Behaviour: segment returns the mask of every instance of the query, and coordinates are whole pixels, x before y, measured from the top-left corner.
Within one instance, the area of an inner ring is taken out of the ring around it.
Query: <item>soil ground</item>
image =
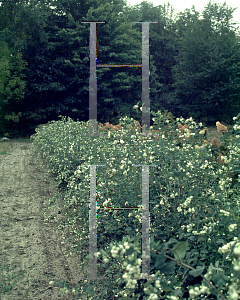
[[[71,287],[77,285],[78,281],[84,277],[80,267],[81,265],[80,258],[76,255],[66,256],[71,249],[71,244],[62,244],[61,232],[57,229],[61,216],[52,223],[48,223],[44,221],[44,205],[55,192],[59,193],[59,199],[61,193],[57,187],[52,177],[51,178],[45,169],[39,166],[32,154],[32,150],[34,146],[28,138],[24,142],[19,142],[16,140],[11,140],[0,142],[0,171],[0,247],[0,297],[2,300],[23,299],[27,300],[56,299],[76,299],[72,294],[68,295],[61,293],[59,287],[55,286],[50,286],[49,283],[54,278],[57,282],[67,280]],[[21,274],[22,271],[22,275],[14,279],[9,279],[10,283],[16,282],[8,292],[5,290],[8,277],[6,276]],[[214,136],[219,137],[221,134],[217,132],[216,127],[209,128],[210,136],[210,141]],[[6,268],[12,268],[11,271]],[[20,289],[20,295],[17,294]],[[4,264],[5,268],[1,269]]]
[[[55,191],[60,193],[57,188],[55,182],[43,168],[37,165],[32,155],[32,143],[20,142],[0,142],[6,145],[9,144],[9,150],[7,154],[0,155],[0,237],[0,300],[24,299],[28,300],[43,299],[77,299],[71,294],[67,295],[60,292],[59,286],[50,286],[49,282],[54,278],[57,282],[67,280],[71,287],[76,286],[78,282],[83,276],[80,268],[81,264],[78,256],[74,255],[68,257],[67,254],[71,249],[69,244],[61,244],[61,232],[57,229],[58,221],[50,223],[44,223],[44,205]],[[22,271],[22,275],[14,279],[10,279],[10,283],[17,282],[7,294],[4,290],[8,281],[7,276],[21,274]],[[17,294],[19,289],[21,290],[20,295]],[[6,268],[11,268],[11,271]]]

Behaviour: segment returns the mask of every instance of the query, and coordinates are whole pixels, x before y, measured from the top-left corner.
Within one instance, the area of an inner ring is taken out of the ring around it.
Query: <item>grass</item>
[[[240,153],[239,144],[239,135],[224,134],[221,144],[215,142],[207,144],[199,133],[202,128],[191,119],[185,120],[181,118],[176,120],[157,112],[155,120],[155,129],[159,130],[153,134],[153,139],[149,141],[139,135],[135,121],[127,118],[120,120],[122,128],[115,132],[113,126],[107,125],[99,138],[83,138],[80,133],[87,133],[88,127],[84,124],[65,120],[54,122],[31,138],[48,164],[49,169],[59,184],[64,184],[67,190],[60,230],[66,229],[73,234],[73,251],[85,255],[85,264],[88,260],[87,253],[83,253],[82,246],[88,244],[88,213],[89,183],[89,165],[106,164],[105,168],[98,168],[97,207],[138,207],[138,209],[130,211],[105,210],[98,213],[98,245],[102,245],[98,253],[98,284],[88,281],[77,286],[75,290],[80,300],[83,295],[88,295],[89,299],[101,299],[100,294],[96,296],[96,286],[102,285],[103,300],[108,295],[109,299],[200,299],[222,299],[237,300],[240,287],[239,281],[240,259],[239,239],[240,235],[239,209],[240,199],[238,176],[240,172],[238,162]],[[139,242],[141,238],[141,193],[139,187],[142,173],[132,166],[135,164],[150,165],[157,162],[158,167],[151,172],[149,178],[151,199],[150,203],[151,221],[151,271],[152,279],[139,280],[141,259],[141,248]],[[235,132],[240,133],[239,114],[236,118]],[[178,125],[178,130],[172,130]],[[80,220],[83,225],[79,228]],[[188,129],[183,124],[188,124]],[[99,280],[102,275],[104,280]]]

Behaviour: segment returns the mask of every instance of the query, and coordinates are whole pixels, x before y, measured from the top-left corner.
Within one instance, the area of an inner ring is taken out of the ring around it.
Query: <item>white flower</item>
[[[234,266],[233,268],[235,271],[239,271],[240,269],[240,265],[239,261],[234,260],[233,262]]]
[[[112,257],[116,258],[114,257],[116,257],[118,253],[118,249],[115,247],[113,247],[111,251]]]
[[[236,245],[234,249],[234,253],[236,256],[240,256],[240,243],[236,244]]]
[[[156,280],[155,285],[156,288],[160,288],[160,280]]]
[[[108,258],[104,258],[103,262],[106,263],[110,262],[109,261],[109,259]]]
[[[128,264],[126,270],[131,271],[133,269],[131,265],[130,263],[129,266]]]
[[[141,258],[137,259],[137,265],[141,265],[141,259],[139,259]]]
[[[150,297],[147,299],[151,300],[149,299],[153,300],[157,300],[158,298],[157,294],[150,294]]]
[[[235,230],[236,228],[237,230],[237,224],[230,224],[228,228],[229,228],[229,232],[230,230],[231,232]]]
[[[124,268],[125,267],[129,264],[125,261],[123,263]]]

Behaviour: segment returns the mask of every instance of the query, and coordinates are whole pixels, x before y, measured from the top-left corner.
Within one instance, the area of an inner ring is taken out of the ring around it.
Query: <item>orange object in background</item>
[[[219,132],[228,132],[228,131],[227,127],[222,124],[218,121],[216,123],[218,133]]]

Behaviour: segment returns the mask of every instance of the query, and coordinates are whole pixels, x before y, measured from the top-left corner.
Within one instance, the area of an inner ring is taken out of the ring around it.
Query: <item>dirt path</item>
[[[60,292],[60,288],[56,286],[50,286],[49,283],[54,277],[57,282],[67,280],[71,287],[75,286],[82,277],[81,264],[78,257],[74,254],[67,258],[67,254],[70,249],[70,245],[61,244],[61,232],[57,229],[58,221],[50,223],[44,223],[44,205],[55,191],[59,192],[52,178],[39,166],[35,162],[31,154],[31,150],[34,146],[30,143],[14,143],[9,154],[0,155],[0,262],[0,295],[0,299],[5,300],[22,299],[27,300],[40,299],[44,300],[51,299],[77,299],[71,294],[67,295]],[[9,275],[23,272],[21,276],[15,279],[11,280],[11,283],[17,282],[8,293],[3,291],[3,285]],[[2,265],[11,267],[12,271],[2,270]],[[18,297],[18,289],[22,290]],[[43,274],[50,276],[49,278]]]

